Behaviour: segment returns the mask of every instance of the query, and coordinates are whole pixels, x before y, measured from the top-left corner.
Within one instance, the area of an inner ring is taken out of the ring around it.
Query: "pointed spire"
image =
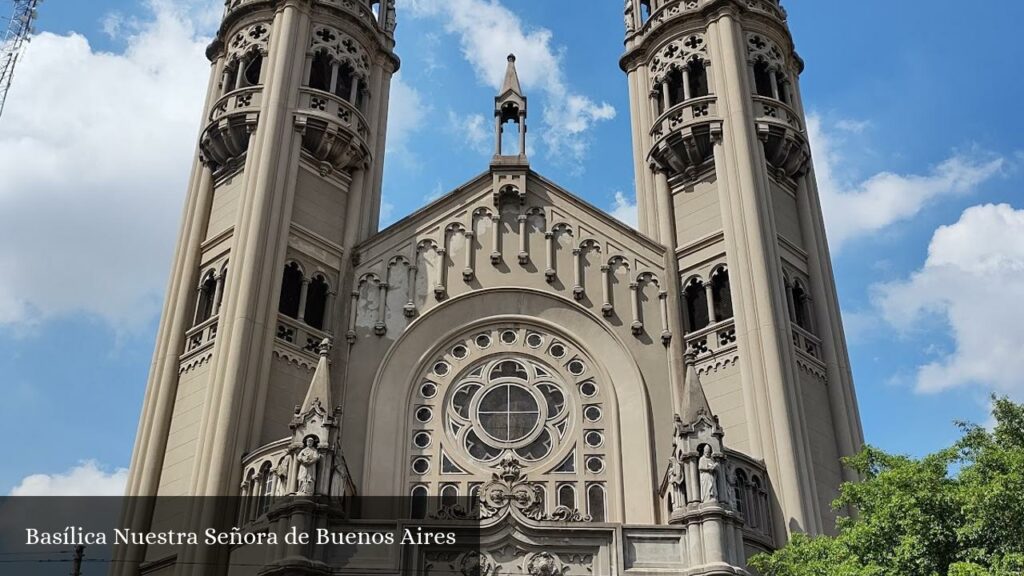
[[[499,92],[499,96],[504,96],[510,91],[516,95],[523,96],[515,64],[516,58],[514,54],[509,54],[507,68],[502,86]]]
[[[704,390],[695,366],[697,356],[691,352],[687,352],[684,356],[686,370],[685,374],[681,416],[683,423],[692,424],[704,416],[713,418]]]
[[[329,355],[332,345],[330,338],[324,338],[318,348],[319,360],[309,388],[301,408],[298,413],[305,414],[316,408],[328,413],[331,409],[331,384]]]

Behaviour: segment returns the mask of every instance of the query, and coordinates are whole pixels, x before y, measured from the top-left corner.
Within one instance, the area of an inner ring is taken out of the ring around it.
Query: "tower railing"
[[[649,154],[649,161],[661,169],[675,173],[692,175],[701,165],[712,157],[712,137],[721,131],[722,121],[718,111],[718,101],[716,96],[710,95],[690,99],[672,107],[660,116],[650,131],[654,143]]]
[[[304,129],[303,146],[318,160],[336,170],[343,170],[357,167],[370,158],[369,140],[369,124],[356,105],[331,93],[321,90],[304,87],[299,90],[299,98],[296,121]]]

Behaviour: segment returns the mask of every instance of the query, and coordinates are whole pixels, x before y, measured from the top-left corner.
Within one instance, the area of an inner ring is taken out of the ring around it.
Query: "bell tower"
[[[625,53],[620,63],[628,77],[640,230],[669,247],[678,276],[679,300],[687,355],[692,355],[712,409],[719,417],[732,448],[765,462],[770,478],[770,499],[776,535],[794,532],[827,533],[835,526],[830,505],[842,480],[851,479],[838,460],[861,447],[862,434],[809,146],[798,80],[804,64],[795,51],[784,8],[775,0],[627,0],[625,6]]]
[[[128,487],[130,496],[237,495],[241,481],[240,458],[287,428],[319,362],[319,343],[344,329],[348,315],[352,247],[377,232],[390,83],[400,64],[394,52],[395,0],[228,0],[218,34],[207,50],[211,68],[200,136],[136,442]],[[158,522],[159,510],[129,510],[133,525],[145,529]],[[336,350],[330,357],[342,373],[346,363],[345,350]]]

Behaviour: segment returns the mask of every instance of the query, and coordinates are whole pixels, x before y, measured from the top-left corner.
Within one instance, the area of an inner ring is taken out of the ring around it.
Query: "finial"
[[[515,53],[510,53],[507,58],[507,59],[509,63],[513,63],[516,62],[516,56],[513,54]]]

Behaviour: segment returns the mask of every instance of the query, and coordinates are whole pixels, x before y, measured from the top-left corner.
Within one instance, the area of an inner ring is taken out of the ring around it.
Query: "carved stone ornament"
[[[367,52],[360,43],[347,34],[330,26],[318,25],[314,30],[311,42],[311,48],[312,52],[324,51],[339,61],[349,63],[357,75],[364,79],[369,78],[370,58]]]
[[[785,59],[782,52],[774,42],[761,34],[753,33],[747,33],[747,44],[748,60],[750,63],[765,62],[772,70],[784,70]]]
[[[707,42],[702,34],[690,34],[677,39],[660,49],[652,59],[650,65],[654,84],[661,84],[670,71],[681,69],[692,61],[708,62]]]
[[[560,576],[565,571],[557,557],[548,552],[540,552],[529,557],[525,564],[525,571],[531,576]]]
[[[493,574],[497,574],[496,566],[492,560],[479,552],[474,550],[466,553],[459,560],[457,566],[460,574],[464,576],[489,576]]]
[[[492,475],[492,480],[480,488],[477,513],[480,519],[499,519],[511,513],[523,519],[538,521],[587,522],[592,519],[588,516],[583,515],[580,511],[559,505],[549,516],[544,513],[542,488],[531,483],[523,472],[521,463],[509,453],[505,453],[498,465],[499,470]]]
[[[228,53],[230,57],[238,57],[252,51],[256,51],[265,56],[268,52],[271,24],[268,22],[257,22],[237,32],[228,43]]]

